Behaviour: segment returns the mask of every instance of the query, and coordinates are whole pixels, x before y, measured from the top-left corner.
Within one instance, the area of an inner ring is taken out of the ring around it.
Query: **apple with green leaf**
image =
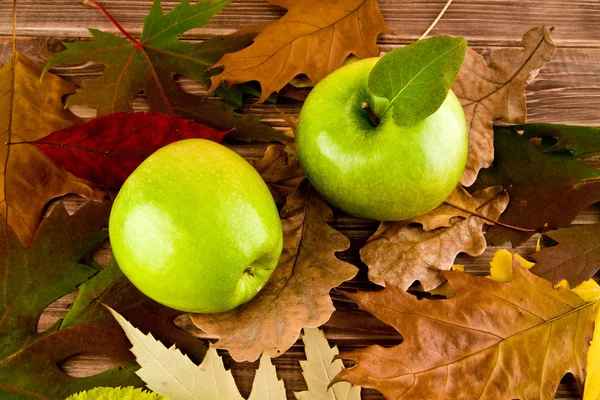
[[[438,36],[392,51],[383,57],[361,60],[342,67],[317,84],[308,97],[300,113],[296,136],[298,155],[310,182],[327,201],[349,214],[364,218],[392,221],[408,219],[426,213],[444,201],[458,184],[466,163],[468,139],[465,117],[460,103],[451,88],[461,66],[466,50],[466,41],[462,38]]]
[[[144,161],[127,179],[114,202],[109,223],[109,232],[112,249],[117,262],[124,273],[138,289],[151,298],[165,305],[182,311],[206,313],[223,312],[234,308],[254,297],[266,283],[278,262],[283,243],[281,222],[273,198],[258,172],[247,162],[233,151],[214,142],[202,139],[187,139],[161,148]]]

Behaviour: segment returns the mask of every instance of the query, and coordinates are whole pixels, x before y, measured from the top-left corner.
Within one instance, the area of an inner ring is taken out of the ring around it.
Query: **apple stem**
[[[370,118],[371,123],[374,127],[378,125],[380,121],[378,117],[370,106],[368,102],[364,101],[361,104],[361,108],[367,111],[368,114]]]
[[[444,203],[445,204],[464,212],[468,213],[472,215],[483,219],[493,225],[498,225],[510,229],[522,232],[537,232],[537,230],[524,228],[519,227],[507,224],[494,220],[483,215],[463,207],[454,204],[446,200]]]

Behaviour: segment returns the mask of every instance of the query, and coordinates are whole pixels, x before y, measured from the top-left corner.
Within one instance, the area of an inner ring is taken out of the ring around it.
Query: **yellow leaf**
[[[513,254],[504,249],[500,249],[495,254],[490,264],[490,278],[499,282],[509,282],[512,280],[513,262],[513,256],[519,261],[522,266],[529,270],[535,264],[526,260],[518,254]]]
[[[272,363],[267,351],[261,355],[259,367],[254,378],[252,390],[248,400],[286,400],[286,393],[283,380],[278,380],[275,367]]]
[[[114,310],[108,308],[122,328],[133,346],[131,350],[141,367],[136,373],[146,383],[148,388],[161,395],[180,400],[212,400],[216,399],[239,400],[244,400],[237,388],[230,371],[225,370],[222,359],[211,346],[199,367],[174,346],[167,348],[150,333],[145,335]]]
[[[588,351],[587,366],[587,378],[585,384],[584,395],[583,400],[600,400],[600,329],[596,329],[600,323],[600,307],[596,306],[596,312],[595,323],[596,327],[594,331],[593,339],[590,347]],[[598,294],[599,287],[596,283],[596,294]],[[587,282],[582,283],[584,284],[577,286],[580,287]]]
[[[150,333],[146,335],[136,328],[117,312],[107,307],[122,328],[133,345],[131,350],[141,368],[136,373],[146,384],[148,388],[161,395],[169,397],[174,400],[212,400],[216,399],[233,400],[243,400],[230,371],[225,369],[222,359],[217,353],[216,349],[211,346],[201,364],[197,366],[175,346],[167,348]],[[263,353],[254,379],[252,391],[248,400],[287,400],[283,380],[278,380],[275,369],[267,353]]]
[[[593,339],[591,346],[588,351],[587,364],[587,378],[585,383],[584,400],[600,400],[600,329],[595,328]],[[491,267],[490,271],[492,279],[501,282],[510,282],[512,278],[513,255],[523,266],[529,269],[535,264],[523,259],[520,255],[511,253],[503,249],[499,249],[495,254],[492,261],[490,263]],[[600,285],[593,280],[587,280],[571,290],[587,302],[595,301],[600,298]],[[600,307],[596,306],[595,324],[597,328],[600,323]],[[555,285],[555,288],[562,287],[566,289],[570,289],[568,282],[564,280]]]
[[[329,390],[328,386],[332,380],[344,367],[342,360],[333,360],[339,353],[336,346],[330,348],[327,340],[322,331],[317,328],[304,328],[304,334],[302,338],[304,343],[307,361],[299,361],[303,371],[303,375],[307,383],[308,391],[294,393],[297,400],[360,400],[360,394],[361,388],[358,386],[352,387],[350,383],[344,382],[335,383]]]

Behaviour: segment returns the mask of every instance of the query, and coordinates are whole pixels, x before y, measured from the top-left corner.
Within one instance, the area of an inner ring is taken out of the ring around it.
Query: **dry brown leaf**
[[[461,179],[461,185],[470,186],[475,182],[480,169],[489,167],[494,159],[493,130],[493,122],[498,121],[514,124],[526,122],[526,107],[525,86],[534,79],[539,71],[552,57],[556,48],[550,34],[550,30],[542,26],[529,30],[524,36],[520,48],[503,49],[492,52],[490,56],[491,60],[489,66],[480,55],[472,49],[468,49],[463,64],[453,88],[463,107],[469,128],[469,150],[466,168]]]
[[[75,92],[75,86],[48,72],[40,83],[41,68],[22,54],[17,52],[14,59],[0,67],[0,165],[0,213],[14,230],[23,245],[28,246],[41,221],[43,210],[48,200],[70,193],[75,193],[89,199],[100,201],[104,198],[104,193],[97,188],[91,188],[88,183],[57,167],[31,144],[9,144],[20,142],[32,142],[53,132],[81,122],[80,119],[64,108],[62,97]]]
[[[547,400],[554,399],[559,384],[564,375],[571,373],[581,390],[586,372],[586,356],[593,330],[598,301],[587,302],[570,290],[553,288],[552,284],[530,273],[514,259],[512,282],[504,283],[455,271],[443,272],[456,296],[446,300],[419,299],[392,285],[379,292],[361,292],[348,294],[360,307],[396,329],[404,338],[403,344],[390,348],[373,346],[341,355],[341,358],[353,360],[357,364],[354,368],[342,370],[334,381],[345,381],[379,390],[389,399],[406,400],[438,399],[443,400],[466,399],[494,400],[501,399],[528,399]]]
[[[191,319],[201,329],[219,337],[215,347],[227,350],[236,361],[255,361],[264,350],[274,357],[282,354],[296,342],[303,327],[318,327],[329,319],[335,308],[329,295],[331,289],[354,277],[359,269],[336,258],[334,253],[348,248],[351,244],[346,237],[329,226],[327,222],[333,219],[333,211],[305,180],[289,198],[281,212],[284,237],[284,248],[278,265],[267,284],[251,301],[231,311],[217,314],[194,314]]]
[[[279,207],[284,205],[287,197],[296,190],[300,183],[305,177],[304,172],[297,157],[291,155],[284,149],[276,145],[272,145],[267,148],[262,159],[252,161],[254,168],[259,172],[263,179],[267,184],[276,203]]]
[[[452,206],[452,205],[456,205],[463,209],[471,210],[475,210],[475,200],[460,184],[441,205],[435,209],[422,216],[416,217],[411,221],[421,224],[424,230],[429,231],[442,227],[450,227],[455,222],[457,217],[468,218],[470,213],[464,211]]]
[[[238,52],[227,54],[213,66],[224,67],[223,71],[212,77],[212,85],[210,90],[214,90],[224,81],[232,85],[255,80],[260,82],[262,91],[259,102],[265,101],[271,93],[278,91],[299,74],[306,74],[314,84],[339,67],[350,54],[363,58],[379,56],[380,51],[376,42],[379,33],[390,33],[382,17],[377,0],[333,0],[329,1],[283,0],[269,0],[272,4],[288,9],[287,13],[278,21],[264,26],[252,45]]]
[[[473,256],[481,255],[487,246],[482,231],[482,227],[486,221],[482,218],[471,215],[453,222],[450,227],[443,227],[430,231],[425,230],[420,226],[409,223],[412,221],[390,222],[382,222],[378,229],[360,251],[361,258],[369,268],[368,276],[370,281],[384,286],[388,284],[407,290],[417,279],[427,291],[434,289],[445,281],[441,270],[449,270],[459,252],[463,252]],[[508,195],[498,185],[474,193],[472,198],[477,213],[493,220],[497,220],[508,204]]]

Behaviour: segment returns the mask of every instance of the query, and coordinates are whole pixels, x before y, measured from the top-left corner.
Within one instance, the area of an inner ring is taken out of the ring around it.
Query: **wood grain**
[[[523,0],[455,0],[443,18],[431,34],[446,33],[465,36],[470,42],[503,45],[518,42],[528,27],[541,24],[557,27],[554,37],[561,46],[600,47],[600,3],[592,0]],[[113,32],[118,32],[99,11],[83,5],[80,0],[18,0],[18,35],[45,36],[58,35],[74,37],[89,37],[88,26]],[[422,34],[441,9],[446,0],[379,0],[383,16],[394,35],[386,35],[381,38],[382,43],[412,42]],[[261,0],[235,0],[206,26],[187,33],[187,37],[206,38],[214,35],[230,33],[242,26],[262,24],[272,22],[284,14],[285,10]],[[143,22],[152,0],[106,0],[101,2],[124,27],[135,36],[140,35]],[[11,29],[12,1],[1,1],[0,6],[0,35],[10,35]],[[163,10],[168,11],[175,5],[177,1],[163,1]]]
[[[523,33],[533,26],[543,24],[556,27],[553,35],[559,47],[552,62],[544,68],[533,83],[527,87],[529,121],[593,125],[600,125],[600,2],[596,0],[456,0],[431,34],[446,33],[466,36],[471,46],[485,56],[498,47],[518,45]],[[63,48],[62,41],[89,37],[88,26],[116,33],[116,29],[98,11],[82,5],[80,0],[18,0],[18,49],[39,63],[44,63],[55,52]],[[393,329],[360,310],[338,291],[332,294],[337,311],[323,329],[330,342],[344,350],[377,343],[386,346],[398,344],[403,339]],[[415,40],[426,29],[446,0],[379,0],[383,16],[394,34],[380,36],[381,49],[387,51]],[[242,26],[269,23],[280,17],[285,11],[262,0],[235,0],[207,26],[187,33],[184,40],[197,41],[219,34],[227,34]],[[338,254],[340,258],[359,266],[360,272],[356,279],[342,285],[342,289],[374,290],[378,287],[368,282],[365,265],[359,260],[359,249],[378,226],[376,222],[356,219],[336,211],[332,225],[351,239],[351,248]],[[138,35],[152,0],[106,0],[101,2],[133,35]],[[298,362],[304,356],[301,344],[297,343],[294,347],[274,361],[280,376],[285,380],[289,399],[293,398],[293,391],[306,390]],[[60,367],[72,376],[89,376],[112,367],[111,361],[92,354],[82,354],[64,361]],[[0,65],[8,60],[11,53],[11,1],[0,1]],[[64,316],[74,301],[75,291],[49,305],[38,324],[38,330],[42,331]],[[89,64],[58,68],[53,71],[64,78],[79,84],[100,74],[103,66]],[[227,366],[231,368],[244,396],[249,394],[257,363],[235,363],[223,352]],[[272,104],[256,104],[248,99],[243,110],[262,117],[264,123],[279,129],[288,128]],[[467,272],[482,275],[487,273],[490,261],[496,250],[509,245],[489,247],[483,255],[475,258],[460,254],[455,262],[464,264]],[[267,144],[226,144],[247,159],[261,158]],[[600,203],[582,211],[574,224],[600,223]],[[558,390],[557,399],[579,399],[572,378],[566,377]],[[186,316],[176,320],[179,326],[206,342],[214,338],[196,328]],[[276,107],[289,114],[298,115],[301,102],[287,100]],[[182,78],[180,82],[188,92],[204,95],[206,90],[190,79]],[[106,265],[111,256],[109,244],[105,244],[93,256],[101,265]],[[71,213],[83,205],[84,200],[72,195],[63,199]],[[528,257],[535,249],[536,237],[514,250]],[[363,390],[363,399],[382,399],[381,394],[371,390]],[[135,106],[137,111],[147,109],[141,95]],[[177,1],[163,1],[165,10],[172,8]],[[89,110],[75,110],[81,116],[94,116]],[[590,164],[600,168],[600,158],[590,160]]]

